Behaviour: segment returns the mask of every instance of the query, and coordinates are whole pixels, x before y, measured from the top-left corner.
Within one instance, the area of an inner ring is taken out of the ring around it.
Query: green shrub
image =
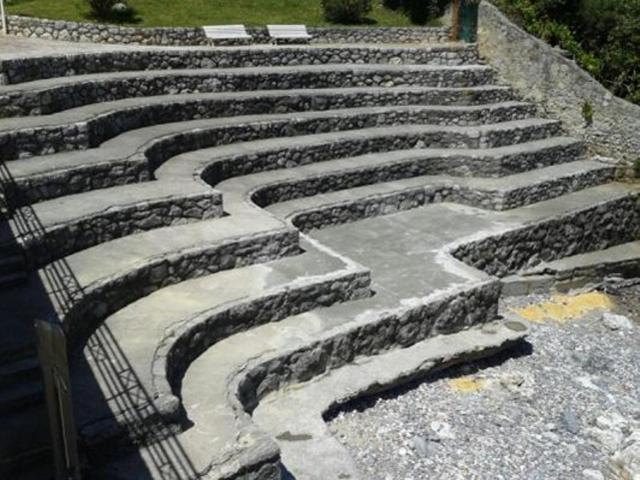
[[[585,121],[586,126],[590,126],[593,124],[593,120],[594,112],[592,104],[588,101],[583,102],[582,111],[582,115]]]
[[[112,9],[115,4],[118,3],[118,0],[86,0],[89,6],[91,16],[98,19],[109,19],[112,14]]]
[[[349,23],[362,23],[367,15],[372,11],[372,0],[322,0],[322,5],[325,17],[331,22],[348,24]]]
[[[553,45],[557,45],[570,52],[577,62],[616,95],[636,103],[640,104],[640,0],[491,0],[526,30]]]

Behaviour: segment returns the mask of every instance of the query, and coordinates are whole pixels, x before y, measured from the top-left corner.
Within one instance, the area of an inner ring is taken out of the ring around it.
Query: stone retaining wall
[[[209,43],[200,27],[166,27],[146,28],[65,21],[58,21],[13,15],[8,17],[8,30],[11,35],[69,41],[120,44],[160,45],[185,46],[206,45]],[[449,27],[309,27],[308,31],[313,36],[312,43],[398,43],[445,42],[449,40],[450,31]],[[252,43],[270,43],[266,27],[248,27],[247,32],[253,36]]]
[[[317,208],[296,213],[291,220],[292,224],[303,232],[356,221],[412,209],[434,203],[449,202],[498,211],[507,210],[558,197],[568,192],[604,183],[614,177],[614,167],[586,173],[580,176],[552,180],[520,189],[506,190],[490,190],[463,185],[430,185],[395,191],[391,193],[367,196],[355,201],[336,204],[330,204]]]
[[[107,210],[63,224],[45,227],[44,231],[36,225],[27,230],[40,234],[36,237],[20,238],[19,240],[31,264],[37,267],[84,249],[125,236],[166,226],[178,225],[196,221],[219,217],[223,216],[222,199],[221,193],[214,191],[197,194],[189,194],[186,185],[184,195],[161,198],[140,203],[134,203],[127,205],[112,206]],[[17,211],[15,215],[21,215]]]
[[[157,349],[153,364],[154,378],[154,397],[161,399],[172,399],[170,403],[177,407],[180,403],[179,398],[174,397],[175,389],[190,364],[200,355],[217,342],[234,334],[268,323],[274,322],[319,308],[368,297],[372,294],[370,289],[371,279],[369,270],[353,268],[349,270],[306,281],[301,285],[293,285],[289,288],[281,288],[277,291],[251,300],[237,303],[215,311],[205,312],[183,323],[172,331],[168,332],[164,340]]]
[[[75,168],[68,168],[42,175],[15,179],[16,190],[7,194],[11,206],[18,206],[90,190],[150,179],[157,168],[169,158],[188,151],[239,142],[289,136],[294,133],[300,135],[302,131],[317,132],[320,127],[326,131],[340,131],[358,128],[362,121],[362,116],[296,122],[294,131],[291,121],[273,121],[265,125],[259,123],[217,127],[192,131],[185,131],[150,142],[143,151],[129,153],[126,158],[114,159],[98,164],[79,165]],[[214,185],[228,178],[274,169],[286,164],[290,167],[320,161],[360,155],[369,153],[429,147],[473,148],[509,145],[517,141],[525,142],[556,135],[561,127],[557,122],[515,131],[509,136],[507,129],[499,135],[470,133],[445,127],[428,132],[402,135],[387,135],[379,134],[370,138],[324,142],[308,146],[271,149],[251,155],[251,161],[246,163],[247,153],[214,159],[199,175],[205,182]],[[385,125],[385,116],[378,114],[375,118],[375,125]],[[487,165],[487,170],[496,171],[496,165]],[[387,121],[397,122],[397,117],[388,116]],[[551,159],[563,158],[562,151]]]
[[[493,5],[484,0],[480,6],[480,15],[478,41],[481,54],[487,58],[503,79],[513,85],[527,99],[541,105],[549,116],[560,119],[572,134],[586,139],[596,151],[609,156],[617,156],[633,161],[640,157],[640,107],[612,95],[609,91],[575,63],[544,42],[527,33],[514,24]],[[582,114],[583,102],[589,102],[594,109],[593,124],[588,127]]]
[[[100,421],[98,428],[91,424],[79,426],[83,441],[97,457],[105,443],[122,442],[124,448],[132,442],[158,441],[157,435],[164,430],[179,431],[176,425],[182,412],[180,399],[173,393],[174,382],[181,377],[190,363],[212,345],[230,336],[264,324],[274,322],[315,309],[370,296],[370,271],[361,268],[349,267],[338,272],[296,280],[290,284],[265,292],[259,296],[246,298],[196,315],[179,322],[165,332],[165,336],[157,347],[151,367],[154,391],[150,392],[154,400],[154,408],[140,412],[137,420],[149,424],[161,425],[163,429],[131,429],[129,416],[123,415]],[[145,438],[143,434],[151,434],[152,438]]]
[[[410,68],[398,70],[345,68],[338,70],[328,67],[310,70],[288,71],[275,71],[271,69],[251,71],[198,70],[187,72],[182,71],[148,72],[138,75],[117,75],[56,85],[47,88],[9,91],[0,95],[0,117],[49,114],[80,106],[129,98],[192,93],[253,91],[258,90],[278,90],[345,87],[398,86],[468,87],[490,84],[494,79],[494,72],[488,68],[444,70],[434,69],[415,70]]]
[[[602,249],[640,239],[640,194],[626,196],[621,199],[586,209],[571,216],[569,223],[566,216],[559,217],[500,235],[496,235],[479,241],[467,243],[456,248],[452,253],[454,257],[491,275],[502,276],[514,273],[524,268],[532,267],[543,261],[549,262],[560,258]]]
[[[148,259],[130,270],[82,287],[81,291],[70,291],[68,296],[63,292],[55,298],[55,309],[64,326],[70,344],[74,345],[86,339],[107,316],[129,304],[161,288],[190,279],[230,269],[277,259],[286,256],[299,253],[299,234],[296,230],[282,229],[268,232],[244,236],[213,245],[196,245],[188,250]],[[54,275],[57,267],[55,262],[44,267],[41,271],[41,275]]]
[[[482,158],[474,158],[461,155],[449,156],[439,156],[427,153],[416,153],[400,161],[391,161],[387,163],[355,169],[347,169],[301,180],[284,181],[262,186],[252,194],[252,201],[263,208],[276,203],[328,192],[353,188],[378,183],[382,179],[389,181],[417,176],[428,175],[476,176],[485,177],[491,176],[498,177],[564,162],[568,159],[578,159],[584,154],[580,143],[563,150],[538,152],[537,154],[520,155],[518,165],[519,170],[515,171],[509,168],[503,168],[503,158],[499,156]],[[514,190],[506,193],[501,204],[506,208],[514,208],[519,204],[524,204],[520,190]],[[304,230],[305,221],[298,226]],[[541,191],[540,198],[545,195]]]
[[[298,349],[285,352],[279,352],[253,362],[253,366],[244,369],[237,379],[233,390],[243,408],[248,412],[252,412],[260,400],[270,393],[279,390],[288,385],[307,381],[325,372],[336,369],[351,362],[357,357],[372,356],[393,348],[406,348],[432,336],[451,333],[496,319],[501,286],[498,282],[487,282],[475,287],[467,287],[456,292],[447,292],[433,295],[431,299],[425,299],[417,306],[406,307],[382,314],[377,318],[367,322],[354,322],[341,327],[339,332],[308,344]]]
[[[422,47],[408,46],[355,46],[329,46],[313,48],[299,46],[252,48],[178,49],[134,49],[64,55],[53,55],[0,60],[0,69],[4,83],[14,84],[48,78],[100,73],[150,70],[177,69],[230,68],[270,66],[342,64],[418,64],[451,65],[478,64],[479,58],[476,45],[431,45]]]
[[[102,143],[125,132],[149,126],[175,122],[184,122],[192,120],[250,115],[345,109],[379,106],[400,106],[425,105],[425,110],[416,113],[416,121],[438,125],[454,125],[467,126],[534,117],[535,113],[534,105],[519,105],[448,110],[444,108],[428,112],[427,105],[446,105],[448,101],[470,97],[459,91],[434,90],[419,92],[405,92],[379,91],[356,93],[337,92],[330,95],[300,93],[280,96],[255,94],[232,98],[207,98],[172,102],[171,97],[167,97],[167,103],[140,104],[140,106],[117,109],[102,113],[86,120],[52,126],[46,125],[11,131],[0,131],[0,145],[2,149],[2,160],[10,160],[54,153],[98,147]],[[398,108],[398,117],[406,117],[407,113]],[[487,98],[483,91],[477,97]],[[470,98],[471,107],[476,99]]]

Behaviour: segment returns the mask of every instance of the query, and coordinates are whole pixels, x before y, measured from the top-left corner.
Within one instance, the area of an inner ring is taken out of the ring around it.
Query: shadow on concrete
[[[405,394],[424,384],[434,383],[443,379],[449,379],[474,374],[489,368],[498,366],[511,359],[515,359],[531,355],[533,351],[533,345],[525,340],[520,340],[512,346],[485,358],[461,363],[438,371],[408,383],[388,389],[383,392],[365,397],[361,397],[337,406],[325,414],[324,418],[327,423],[333,420],[340,412],[351,411],[364,411],[375,406],[379,399],[392,399]]]
[[[78,392],[71,388],[75,412],[82,411],[85,402],[100,403],[99,411],[109,413],[100,423],[106,425],[126,424],[131,428],[118,430],[115,437],[104,436],[100,444],[87,445],[79,431],[79,442],[86,469],[85,478],[99,478],[92,470],[101,471],[114,457],[114,453],[126,456],[127,469],[118,477],[110,475],[104,478],[134,478],[138,480],[189,480],[198,476],[194,467],[176,436],[180,426],[166,424],[108,327],[102,324],[83,342],[69,341],[69,357],[72,384],[76,383],[75,375],[89,373],[92,377],[79,380],[82,385],[90,384],[92,394],[86,397],[86,390]],[[0,366],[11,361],[37,357],[33,324],[38,319],[60,324],[61,320],[85,294],[71,267],[64,259],[55,259],[53,248],[47,249],[45,229],[31,206],[16,200],[17,186],[4,162],[0,161],[0,192],[2,216],[0,220],[0,259],[4,255],[23,255],[26,277],[18,284],[9,288],[0,288],[1,321],[5,334],[0,341]],[[27,451],[33,452],[37,450],[44,459],[49,455],[47,423],[43,421],[44,404],[42,396],[35,406],[40,413],[31,429],[25,427],[17,412],[10,411],[7,416],[0,414],[0,431],[8,434],[0,435],[0,473],[16,472],[32,466],[33,459],[23,462],[8,459]],[[50,257],[38,271],[34,260],[28,257],[22,245],[34,240],[43,242]],[[94,369],[87,369],[87,355],[91,356]],[[144,454],[130,447],[144,445]],[[19,377],[15,383],[16,388],[24,383],[24,379]],[[154,422],[150,424],[142,419],[153,418]],[[12,209],[12,204],[25,205]],[[76,418],[77,428],[82,431],[81,426]]]

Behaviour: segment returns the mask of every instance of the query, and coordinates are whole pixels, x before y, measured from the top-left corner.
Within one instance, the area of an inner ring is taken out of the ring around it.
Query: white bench
[[[252,37],[246,33],[245,25],[220,25],[218,26],[203,26],[203,29],[207,38],[213,43],[219,40],[244,40],[249,41]]]
[[[305,25],[267,25],[269,35],[273,41],[278,42],[279,40],[294,41],[298,40],[307,42],[313,37],[308,33]]]

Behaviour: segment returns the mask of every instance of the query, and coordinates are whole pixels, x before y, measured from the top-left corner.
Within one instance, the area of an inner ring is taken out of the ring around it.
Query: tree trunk
[[[460,20],[461,4],[462,0],[453,0],[452,5],[452,15],[451,38],[452,41],[458,41],[460,37]]]

